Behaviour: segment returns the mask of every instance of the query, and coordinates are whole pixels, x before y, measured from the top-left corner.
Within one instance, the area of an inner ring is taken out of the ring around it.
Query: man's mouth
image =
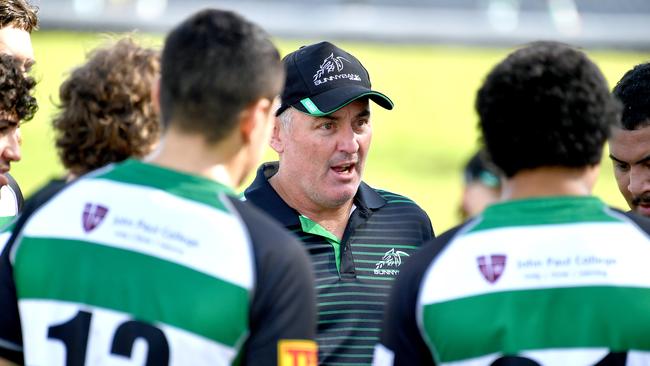
[[[351,172],[354,168],[356,164],[354,163],[345,163],[347,164],[342,164],[334,166],[331,167],[331,169],[338,173],[347,173]]]

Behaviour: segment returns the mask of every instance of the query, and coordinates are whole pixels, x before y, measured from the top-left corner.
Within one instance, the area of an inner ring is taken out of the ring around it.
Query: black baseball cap
[[[332,113],[360,98],[367,97],[382,107],[389,110],[393,109],[393,102],[385,95],[379,92],[371,90],[371,84],[368,72],[356,57],[328,42],[321,42],[316,44],[302,47],[284,57],[283,62],[286,68],[286,82],[281,97],[282,104],[275,114],[279,115],[289,107],[293,107],[304,113],[314,116],[324,116]]]

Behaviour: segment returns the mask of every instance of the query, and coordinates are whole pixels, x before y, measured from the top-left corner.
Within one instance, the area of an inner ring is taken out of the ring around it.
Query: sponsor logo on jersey
[[[98,204],[86,203],[84,209],[82,216],[82,222],[84,231],[87,233],[93,230],[102,222],[108,211],[108,208],[104,206]]]
[[[280,340],[278,343],[278,366],[317,366],[317,346],[315,342],[310,340]]]
[[[344,68],[344,61],[350,63],[350,61],[340,56],[336,56],[332,53],[331,55],[324,59],[318,70],[316,72],[313,77],[314,85],[318,86],[319,85],[331,81],[341,79],[347,79],[357,81],[362,81],[358,74],[345,73],[341,73]],[[340,74],[334,75],[328,75],[337,71]]]
[[[477,258],[478,266],[480,271],[485,279],[490,283],[495,283],[499,278],[502,274],[505,268],[506,262],[506,255],[491,255],[489,256],[481,256]]]
[[[376,263],[376,267],[373,274],[380,275],[396,275],[400,272],[397,268],[402,264],[402,256],[407,257],[410,255],[406,252],[400,251],[396,251],[394,247],[384,254],[382,260]]]

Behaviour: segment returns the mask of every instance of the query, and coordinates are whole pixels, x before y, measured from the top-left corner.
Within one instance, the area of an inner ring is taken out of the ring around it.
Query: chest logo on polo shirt
[[[492,284],[496,282],[502,274],[505,269],[506,263],[506,255],[491,255],[489,256],[481,256],[477,258],[478,266],[480,271],[483,276],[488,282]]]
[[[402,264],[402,256],[407,257],[410,255],[405,252],[397,250],[397,252],[394,247],[384,254],[382,260],[376,263],[376,267],[373,274],[380,275],[396,275],[399,273],[399,269],[395,269]]]

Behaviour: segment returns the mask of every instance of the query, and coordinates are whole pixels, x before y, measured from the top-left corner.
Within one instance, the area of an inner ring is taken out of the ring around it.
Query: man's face
[[[639,214],[650,217],[650,125],[636,130],[626,130],[614,128],[609,144],[610,154],[613,163],[615,175],[619,189],[623,195],[631,209]]]
[[[34,53],[31,41],[30,32],[9,26],[8,27],[0,28],[0,53],[12,55],[20,61],[25,72],[29,71],[34,63]]]
[[[326,209],[339,207],[351,201],[356,193],[362,178],[362,174],[372,135],[368,99],[356,101],[326,117],[314,117],[294,110],[291,124],[286,128],[279,123],[278,130],[279,136],[277,144],[272,146],[280,155],[280,174],[286,175],[288,181],[296,185],[294,192],[298,192],[297,200],[306,200],[306,204]]]
[[[479,214],[488,206],[493,203],[498,201],[500,197],[500,192],[499,188],[489,186],[479,181],[472,181],[465,186],[461,200],[461,214],[463,219],[475,216]]]
[[[0,115],[0,186],[8,184],[8,179],[3,175],[9,171],[11,162],[18,161],[21,159],[21,151],[20,147],[21,141],[21,137],[17,117],[13,116],[8,118],[5,114]]]

